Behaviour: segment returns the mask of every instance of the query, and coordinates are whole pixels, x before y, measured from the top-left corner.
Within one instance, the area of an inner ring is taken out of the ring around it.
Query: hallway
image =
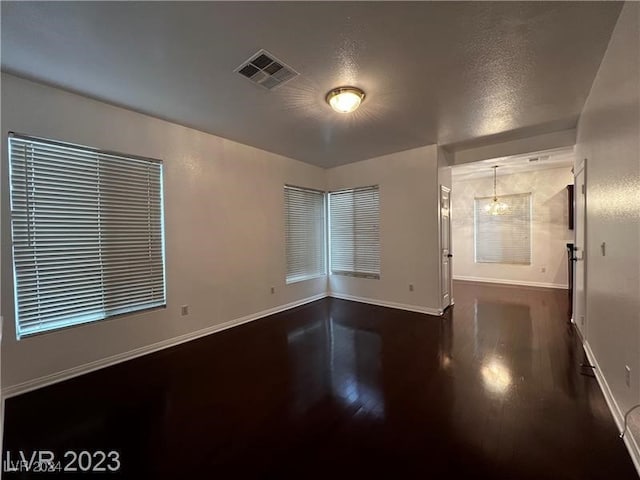
[[[191,478],[209,472],[211,478],[383,478],[636,479],[636,473],[594,378],[579,374],[584,355],[573,329],[566,323],[567,291],[454,282],[455,305],[443,318],[329,298],[7,400],[4,450],[51,449],[61,458],[65,450],[118,450],[123,468],[109,478]]]

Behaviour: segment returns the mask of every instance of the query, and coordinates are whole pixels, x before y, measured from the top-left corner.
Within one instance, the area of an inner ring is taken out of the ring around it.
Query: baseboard
[[[568,285],[542,282],[535,282],[516,280],[500,279],[480,277],[464,276],[453,276],[453,280],[467,281],[476,282],[501,284],[510,285],[527,286],[547,288],[564,289],[568,289]]]
[[[426,307],[380,300],[355,296],[335,292],[331,292],[327,295],[334,298],[352,301],[386,307],[399,309],[414,312],[427,314],[431,315],[440,316],[443,314],[443,310]]]
[[[40,377],[18,384],[3,388],[1,402],[5,399],[91,372],[177,345],[256,320],[327,297],[327,293],[322,293],[304,299],[275,307],[186,334],[105,358],[94,361],[83,365]]]
[[[597,381],[604,396],[606,402],[611,412],[619,431],[622,431],[624,423],[624,413],[620,408],[600,368],[596,358],[591,349],[589,343],[585,341],[583,345],[589,363],[595,367],[594,371]],[[638,473],[640,476],[640,449],[638,444],[631,432],[627,431],[623,439]]]

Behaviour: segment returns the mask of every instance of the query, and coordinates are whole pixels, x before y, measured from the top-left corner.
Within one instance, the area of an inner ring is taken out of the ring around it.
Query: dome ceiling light
[[[326,99],[327,103],[337,112],[342,113],[350,113],[354,111],[358,108],[365,97],[364,91],[356,87],[346,86],[342,87],[338,87],[333,89],[327,94]]]

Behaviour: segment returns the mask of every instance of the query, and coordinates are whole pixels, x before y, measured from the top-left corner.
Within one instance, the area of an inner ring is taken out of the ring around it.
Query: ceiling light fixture
[[[364,99],[365,95],[364,91],[356,87],[346,86],[332,89],[327,95],[326,98],[327,103],[337,112],[342,113],[350,113],[356,110]]]
[[[497,170],[498,166],[493,166],[494,172],[494,185],[493,191],[494,193],[492,202],[485,206],[485,210],[488,214],[496,216],[497,215],[502,215],[508,211],[508,205],[498,200],[496,189]]]

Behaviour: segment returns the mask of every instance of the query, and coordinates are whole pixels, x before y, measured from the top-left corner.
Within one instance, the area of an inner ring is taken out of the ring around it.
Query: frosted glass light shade
[[[326,100],[335,111],[341,113],[349,113],[354,111],[359,107],[365,96],[365,92],[360,89],[355,87],[339,87],[330,91],[327,95]]]

